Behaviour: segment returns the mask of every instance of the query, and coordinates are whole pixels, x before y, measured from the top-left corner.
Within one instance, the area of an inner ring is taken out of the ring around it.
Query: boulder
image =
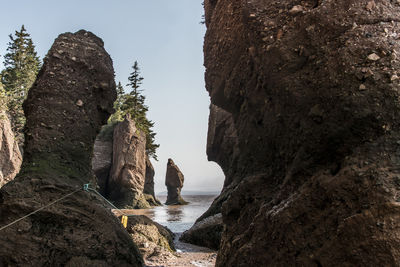
[[[400,137],[398,76],[400,43],[396,40],[400,30],[397,20],[400,10],[396,1],[355,1],[337,0],[315,1],[283,1],[205,0],[205,21],[207,28],[204,45],[205,80],[212,104],[230,113],[237,136],[236,150],[240,152],[229,170],[228,150],[221,148],[212,151],[213,157],[226,172],[226,185],[219,198],[224,228],[219,249],[216,266],[396,266],[400,260],[400,238],[397,233],[400,228],[399,202]]]
[[[168,193],[166,203],[164,204],[169,205],[183,205],[188,203],[182,199],[181,195],[181,190],[183,186],[184,180],[184,176],[172,159],[168,159],[166,177],[165,185],[167,186]]]
[[[5,184],[12,180],[16,175],[19,172],[22,161],[22,156],[17,142],[14,137],[9,119],[5,112],[0,112],[0,188]]]
[[[174,234],[167,228],[153,221],[147,217],[143,215],[130,215],[128,218],[127,231],[138,246],[142,254],[145,259],[149,259],[153,257],[158,257],[162,256],[169,257],[173,256],[175,249],[173,241],[174,239]]]
[[[148,203],[152,206],[157,206],[161,205],[161,203],[157,198],[156,200],[154,189],[154,177],[155,173],[154,168],[148,156],[146,154],[146,166],[145,179],[145,183],[143,192]]]
[[[200,246],[207,247],[218,251],[221,238],[223,227],[222,215],[223,214],[219,213],[208,217],[196,222],[190,229],[186,231],[181,235],[180,240],[184,242],[194,244]]]
[[[108,205],[92,190],[87,191],[83,190],[83,185],[89,183],[91,188],[95,188],[91,164],[94,142],[97,134],[111,113],[116,94],[112,61],[104,48],[103,41],[92,33],[82,30],[77,32],[61,34],[55,41],[44,60],[44,63],[33,85],[23,106],[26,117],[24,156],[21,170],[15,179],[0,189],[0,266],[143,266],[143,260],[137,247],[119,221],[111,212]],[[28,213],[29,216],[17,221]]]
[[[121,122],[115,127],[113,137],[113,157],[112,166],[107,188],[107,198],[113,202],[118,208],[148,208],[150,207],[143,194],[145,182],[146,168],[146,153],[145,149],[146,143],[145,134],[136,128],[135,123],[128,115],[123,122]]]

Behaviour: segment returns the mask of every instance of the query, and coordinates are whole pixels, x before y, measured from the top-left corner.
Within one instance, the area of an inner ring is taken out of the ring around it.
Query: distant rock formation
[[[146,156],[146,164],[145,183],[143,192],[148,203],[153,206],[157,206],[161,205],[160,201],[156,199],[154,189],[154,177],[155,173],[154,168],[148,156]]]
[[[124,121],[120,123],[115,127],[113,137],[113,157],[112,166],[107,188],[107,196],[118,208],[150,208],[143,194],[146,172],[146,150],[145,152],[146,142],[145,135],[135,127],[135,123],[128,115]]]
[[[165,204],[168,205],[183,205],[188,203],[182,199],[181,195],[181,190],[183,186],[184,180],[184,176],[172,159],[168,159],[166,176],[166,180],[165,183],[167,187],[168,193],[167,199]]]
[[[0,113],[0,188],[5,184],[12,180],[17,174],[19,172],[22,161],[22,156],[19,149],[18,144],[12,131],[11,125],[6,113],[4,111]]]
[[[90,32],[82,30],[75,33],[64,33],[57,38],[44,60],[43,66],[23,105],[27,120],[25,132],[24,158],[21,170],[15,179],[0,189],[0,228],[32,212],[36,213],[2,230],[0,234],[0,266],[143,266],[143,261],[137,247],[119,221],[111,212],[105,202],[96,194],[82,190],[84,184],[92,181],[91,161],[93,146],[97,133],[110,115],[116,95],[112,60],[104,49],[103,41]]]
[[[400,9],[397,1],[356,1],[336,0],[314,1],[257,1],[205,0],[205,21],[207,28],[204,45],[205,82],[212,104],[230,113],[237,138],[236,149],[240,152],[232,164],[230,152],[222,147],[212,151],[213,157],[221,166],[227,176],[224,190],[218,199],[224,226],[216,266],[397,266],[400,261],[399,213],[400,189],[400,113],[399,92],[400,44],[397,39],[400,31],[398,20]],[[227,136],[221,139],[228,143]]]

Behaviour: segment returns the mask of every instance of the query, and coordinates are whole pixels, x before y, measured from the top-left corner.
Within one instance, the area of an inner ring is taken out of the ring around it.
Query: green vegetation
[[[1,81],[4,88],[2,99],[7,106],[14,132],[18,141],[22,143],[23,137],[23,130],[25,123],[25,116],[22,108],[22,104],[26,97],[30,88],[34,82],[41,65],[40,60],[35,50],[32,40],[23,25],[19,31],[15,31],[15,36],[9,34],[10,41],[8,44],[7,52],[4,58],[4,65],[5,69],[1,72]]]
[[[132,89],[129,93],[125,93],[121,83],[118,84],[117,89],[117,99],[114,104],[115,113],[109,118],[109,124],[124,120],[125,115],[129,114],[136,124],[137,128],[145,133],[146,137],[146,152],[149,157],[153,157],[156,161],[157,159],[156,151],[159,146],[160,145],[155,143],[155,134],[152,129],[155,123],[147,118],[148,107],[145,103],[145,96],[142,94],[143,90],[139,88],[142,84],[143,78],[140,74],[140,69],[137,61],[135,61],[133,67],[133,71],[128,78],[129,82],[127,85]]]

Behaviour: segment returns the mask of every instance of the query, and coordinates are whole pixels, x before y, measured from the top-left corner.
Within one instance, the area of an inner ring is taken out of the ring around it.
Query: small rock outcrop
[[[168,205],[183,205],[188,203],[182,199],[181,194],[181,190],[183,186],[184,180],[184,176],[172,159],[168,159],[165,184],[167,187],[168,192],[167,199],[165,204]]]
[[[218,250],[219,248],[223,227],[222,215],[223,214],[219,213],[214,215],[208,216],[201,220],[196,222],[190,229],[186,231],[181,235],[180,240],[184,242],[194,244],[199,246],[206,247],[210,248],[214,250]]]
[[[154,177],[155,173],[154,168],[148,156],[146,156],[146,164],[145,183],[143,192],[148,203],[152,206],[157,206],[161,205],[160,201],[156,199],[154,189]]]
[[[127,230],[136,244],[137,244],[144,258],[150,261],[152,257],[163,257],[161,256],[170,257],[174,255],[170,254],[175,251],[174,242],[174,234],[167,228],[153,221],[146,216],[142,215],[138,215],[134,216],[129,216]]]
[[[232,165],[230,151],[222,147],[207,151],[221,166],[227,176],[224,190],[218,199],[224,226],[216,266],[397,266],[400,261],[400,217],[399,212],[400,190],[399,184],[400,170],[400,96],[399,92],[400,44],[397,39],[400,33],[400,4],[395,1],[358,1],[336,0],[314,1],[284,1],[204,0],[206,30],[204,46],[205,80],[212,104],[230,113],[237,138],[236,146],[239,152]],[[216,130],[213,138],[220,139]],[[228,145],[227,136],[221,138]]]
[[[75,33],[61,34],[56,40],[45,58],[44,63],[33,85],[23,106],[26,118],[24,157],[20,173],[15,178],[0,189],[0,228],[30,213],[36,212],[20,221],[1,230],[0,237],[0,266],[142,266],[143,262],[140,252],[117,218],[112,214],[107,205],[97,194],[82,190],[84,184],[91,182],[91,187],[95,187],[91,165],[93,146],[97,134],[110,115],[116,95],[112,60],[105,50],[103,41],[92,33],[82,30]]]
[[[21,153],[19,149],[18,143],[15,139],[12,130],[10,122],[6,113],[4,112],[0,112],[0,188],[5,184],[12,180],[17,174],[19,172],[22,161],[22,157]]]
[[[115,127],[113,137],[113,157],[112,166],[107,188],[107,198],[113,202],[118,208],[148,208],[150,207],[145,198],[143,192],[145,183],[146,169],[146,153],[145,149],[146,145],[146,140],[144,134],[136,128],[135,123],[128,115],[123,122],[121,122]]]

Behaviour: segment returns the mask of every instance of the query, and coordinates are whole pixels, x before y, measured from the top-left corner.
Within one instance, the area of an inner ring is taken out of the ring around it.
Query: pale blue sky
[[[40,57],[44,57],[54,40],[60,33],[77,31],[83,29],[91,31],[103,39],[106,49],[113,59],[116,76],[116,82],[121,81],[123,85],[127,84],[127,79],[134,61],[138,60],[144,79],[143,87],[149,109],[148,117],[155,122],[156,141],[162,145],[158,151],[159,162],[153,162],[156,170],[155,181],[156,192],[165,191],[165,176],[167,160],[171,156],[185,175],[184,190],[220,190],[223,183],[223,174],[218,165],[205,159],[209,98],[204,86],[204,73],[202,48],[205,26],[199,23],[203,13],[201,0],[74,0],[65,1],[45,0],[20,0],[18,1],[4,1],[0,15],[0,55],[4,56],[9,39],[8,35],[18,29],[24,24],[32,38]],[[4,58],[0,57],[0,69]]]

